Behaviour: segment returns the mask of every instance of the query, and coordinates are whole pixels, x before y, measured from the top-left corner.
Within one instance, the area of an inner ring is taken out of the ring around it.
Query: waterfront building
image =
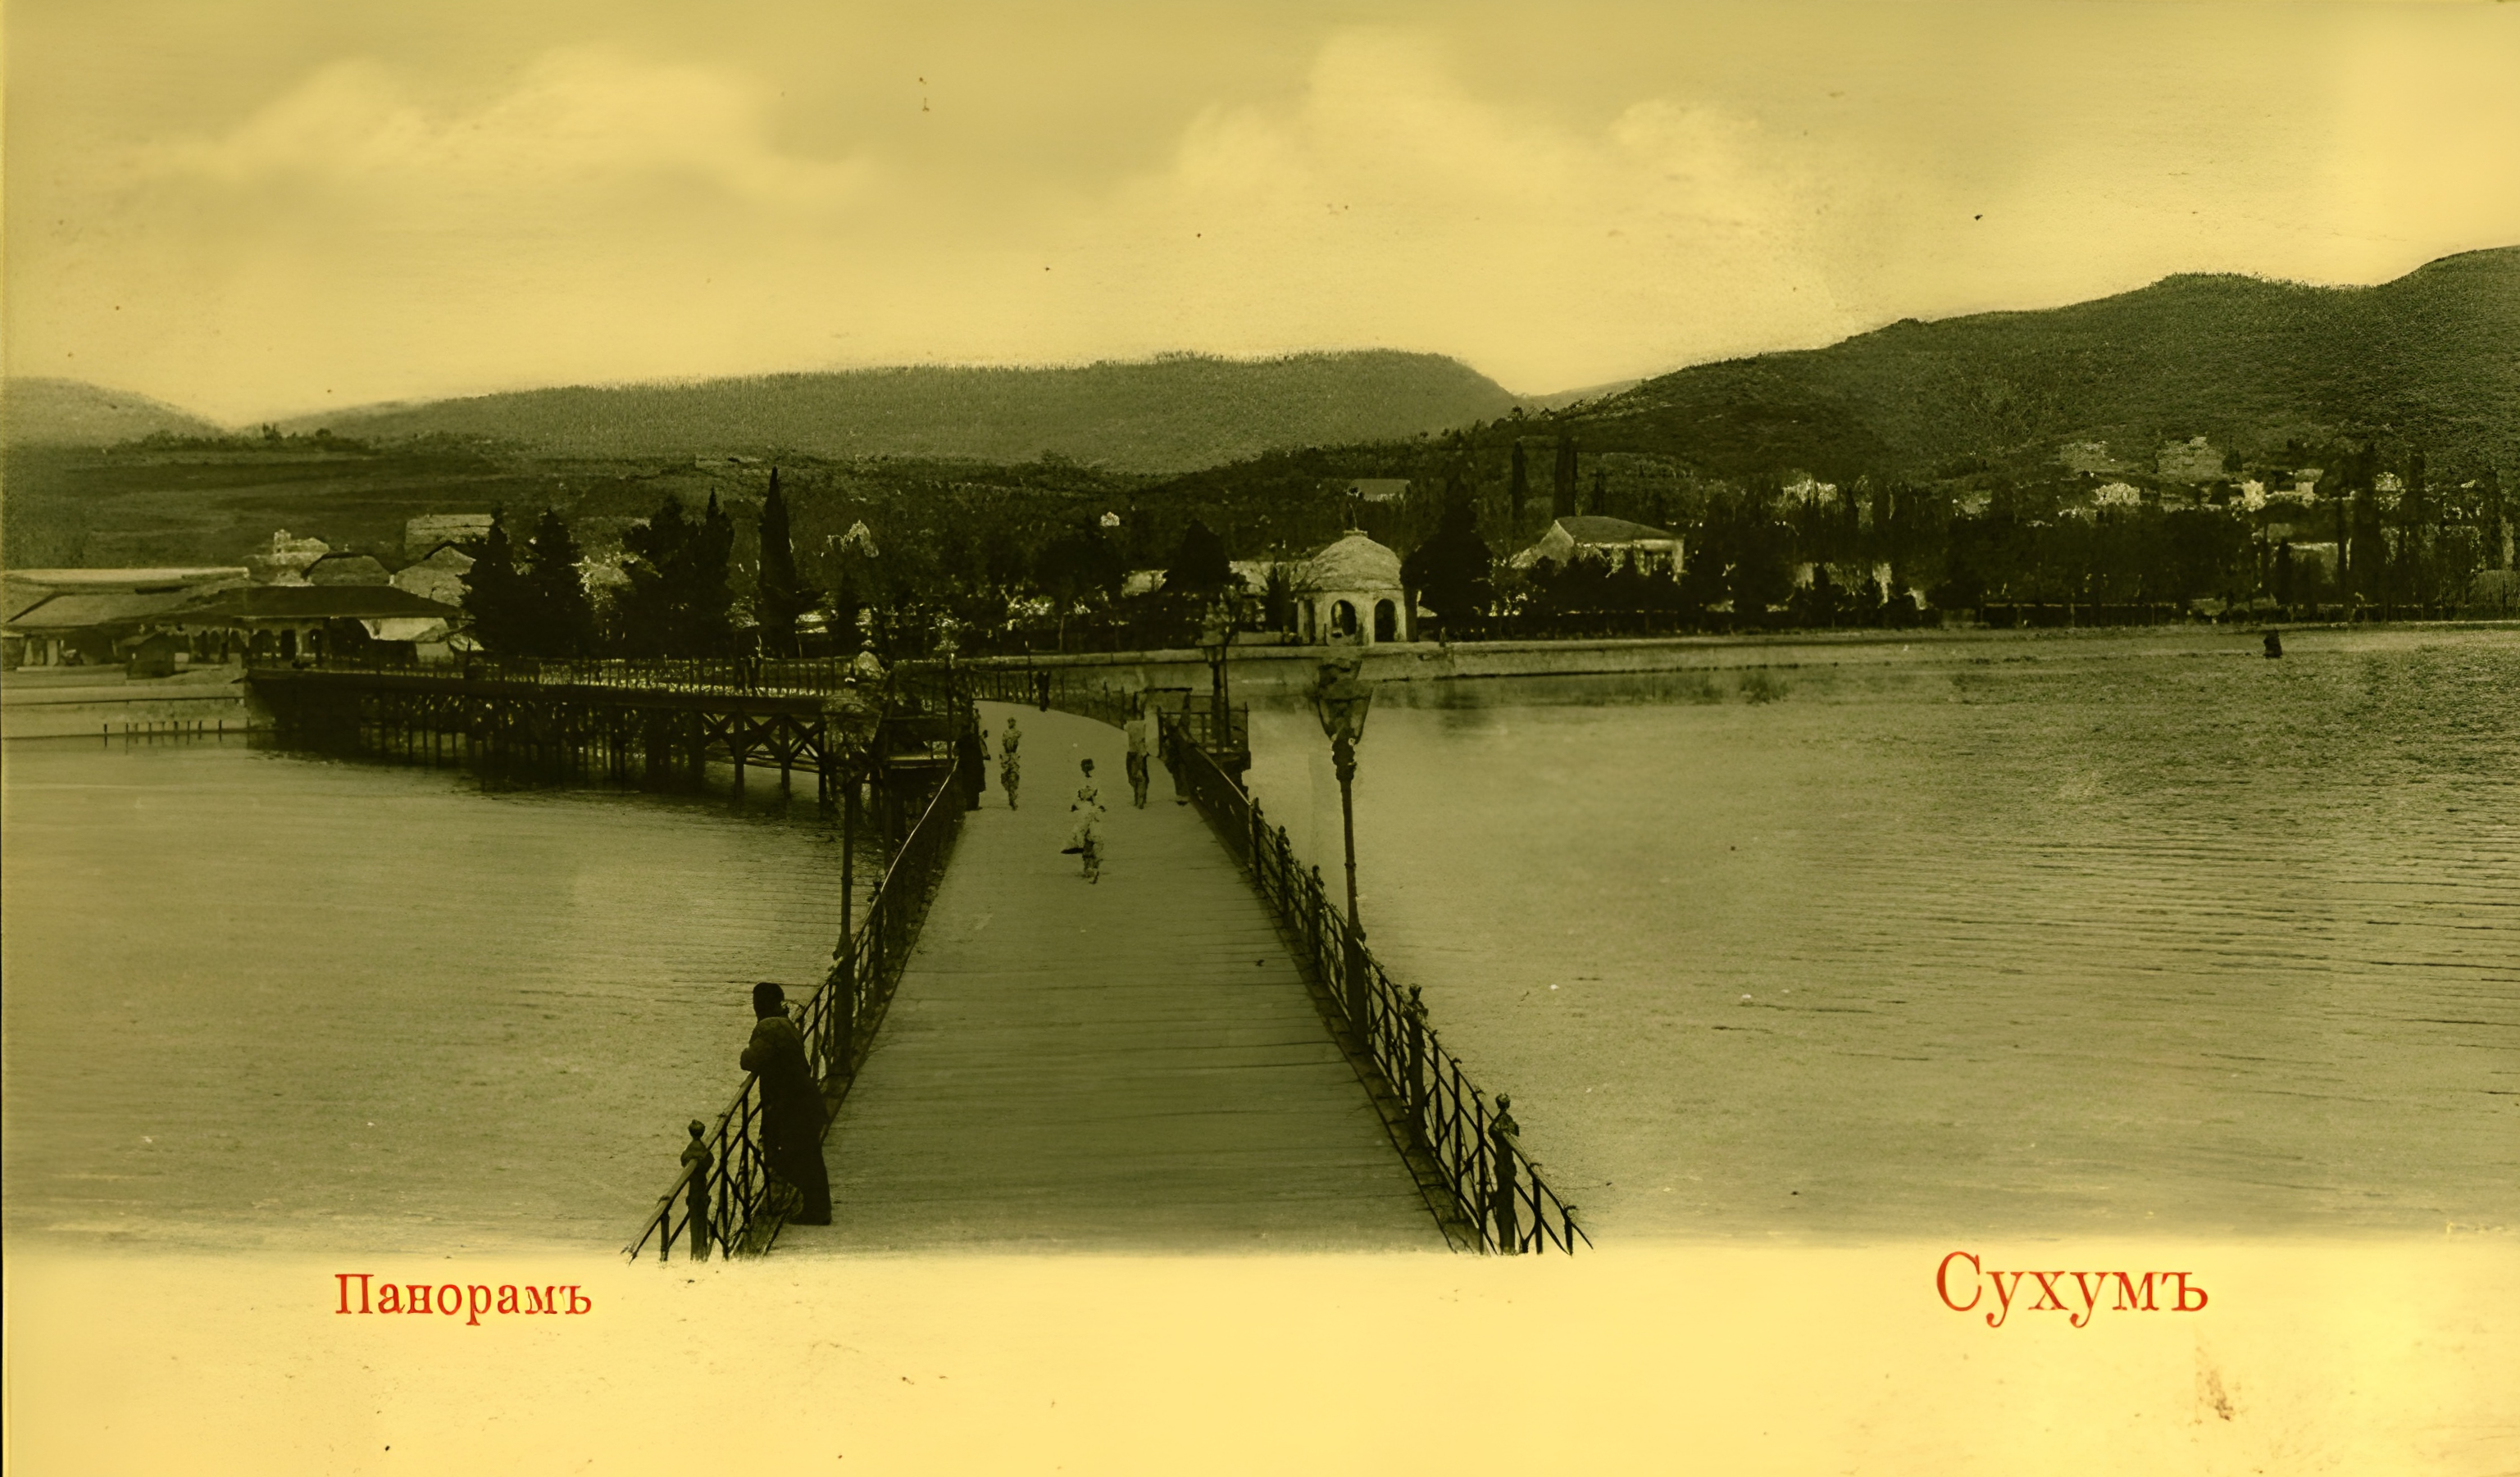
[[[1404,501],[1411,484],[1407,478],[1355,478],[1341,484],[1345,496],[1364,503],[1399,503]]]
[[[374,586],[390,584],[390,576],[381,560],[371,555],[343,551],[328,553],[307,566],[304,572],[307,583],[317,586],[355,585]]]
[[[254,578],[267,583],[292,585],[306,583],[305,572],[308,567],[331,552],[330,545],[316,537],[292,538],[286,529],[274,531],[269,548],[248,558]]]
[[[472,514],[431,514],[407,519],[402,547],[405,557],[428,556],[447,544],[476,544],[486,541],[491,531],[494,516],[487,513]]]
[[[0,657],[8,667],[121,663],[149,634],[155,621],[219,589],[243,585],[249,576],[245,567],[204,567],[12,570],[8,574],[5,623],[0,623]]]
[[[1299,563],[1289,581],[1297,639],[1304,642],[1356,641],[1365,644],[1415,640],[1415,615],[1401,579],[1401,558],[1395,551],[1355,530]]]
[[[265,659],[346,654],[382,644],[390,653],[424,659],[445,655],[464,612],[390,585],[302,585],[232,587],[158,619],[155,625],[191,638],[196,650],[242,651]]]
[[[2207,437],[2199,435],[2181,443],[2167,443],[2155,454],[2156,474],[2163,479],[2192,482],[2210,482],[2225,475],[2227,453],[2211,445]]]
[[[1593,558],[1614,564],[1625,559],[1640,570],[1677,577],[1683,562],[1683,539],[1669,530],[1607,516],[1584,515],[1557,518],[1537,542],[1509,558],[1510,566],[1527,571],[1546,559],[1562,568],[1580,557]]]
[[[461,606],[469,594],[468,574],[474,561],[474,557],[455,542],[443,542],[431,548],[425,557],[394,572],[388,581],[393,587],[445,605]]]

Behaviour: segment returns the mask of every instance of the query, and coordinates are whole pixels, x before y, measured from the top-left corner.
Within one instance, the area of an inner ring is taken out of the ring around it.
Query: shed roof
[[[225,591],[184,610],[185,619],[210,622],[225,620],[309,620],[341,618],[376,619],[394,617],[459,618],[462,610],[389,585],[294,585],[247,587]]]
[[[405,569],[420,567],[445,569],[460,574],[468,571],[477,559],[461,542],[448,541],[435,544],[426,556],[406,565]]]
[[[370,554],[336,552],[315,559],[304,571],[307,580],[314,585],[382,585],[389,582],[389,576],[382,561]]]
[[[1613,517],[1598,515],[1578,515],[1556,519],[1557,524],[1578,545],[1602,545],[1673,540],[1676,535],[1664,529]]]
[[[165,614],[200,599],[202,593],[191,588],[140,595],[120,591],[94,593],[61,593],[47,596],[13,614],[6,623],[12,629],[25,631],[64,631],[135,623]]]
[[[36,588],[68,591],[120,590],[124,591],[236,582],[248,578],[248,571],[241,566],[181,566],[127,568],[51,568],[10,569],[5,576],[11,582]]]

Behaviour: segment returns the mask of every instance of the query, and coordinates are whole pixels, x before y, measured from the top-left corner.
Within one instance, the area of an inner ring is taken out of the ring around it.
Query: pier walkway
[[[1010,812],[992,761],[981,808],[968,815],[950,866],[878,1037],[827,1139],[835,1224],[783,1230],[781,1256],[825,1250],[1078,1247],[1178,1251],[1444,1247],[1445,1239],[1354,1069],[1335,1045],[1267,912],[1193,807],[1178,804],[1159,759],[1147,810],[1132,808],[1119,731],[1080,716],[981,703],[993,749],[1011,712],[1023,730],[1020,807]],[[1080,758],[1093,757],[1106,811],[1103,875],[1089,885],[1075,857],[1063,855]]]

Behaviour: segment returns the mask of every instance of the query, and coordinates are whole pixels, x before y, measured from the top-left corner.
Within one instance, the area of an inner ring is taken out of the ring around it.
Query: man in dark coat
[[[772,1178],[797,1191],[802,1201],[786,1217],[790,1224],[831,1225],[831,1200],[823,1149],[823,1100],[811,1069],[798,1026],[787,1016],[783,988],[770,982],[754,986],[755,1029],[739,1061],[759,1078],[764,1156]]]

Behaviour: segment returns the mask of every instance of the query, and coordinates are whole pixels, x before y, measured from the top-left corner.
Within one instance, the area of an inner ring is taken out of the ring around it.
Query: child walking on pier
[[[1093,780],[1093,759],[1087,758],[1080,763],[1084,778],[1070,808],[1079,815],[1065,852],[1081,854],[1084,877],[1090,882],[1099,882],[1101,860],[1101,824],[1103,813],[1099,797],[1099,787]]]
[[[1152,721],[1143,703],[1124,727],[1127,739],[1126,765],[1135,807],[1143,809],[1147,806],[1150,775],[1150,732]]]
[[[1010,715],[1000,745],[1000,783],[1006,793],[1010,809],[1015,808],[1020,775],[1019,745],[1020,736],[1015,718]]]

